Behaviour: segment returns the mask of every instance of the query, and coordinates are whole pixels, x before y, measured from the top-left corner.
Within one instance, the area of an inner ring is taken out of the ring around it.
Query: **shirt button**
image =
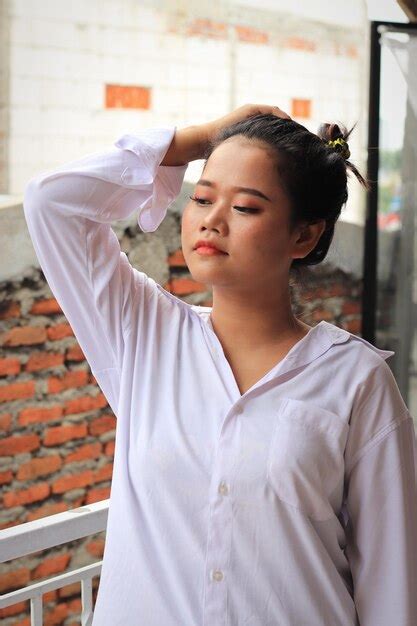
[[[223,578],[223,572],[220,570],[215,570],[212,572],[212,576],[213,580],[217,581],[221,581]]]
[[[226,495],[230,492],[226,483],[222,481],[219,485],[218,492],[223,495]]]
[[[240,414],[243,413],[243,407],[239,406],[237,406],[235,410],[236,414]]]

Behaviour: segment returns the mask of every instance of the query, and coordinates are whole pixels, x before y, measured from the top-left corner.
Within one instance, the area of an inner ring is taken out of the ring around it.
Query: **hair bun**
[[[329,141],[325,144],[340,153],[345,159],[346,161],[351,155],[348,143],[342,138],[337,138],[337,139]]]
[[[343,124],[331,123],[325,123],[320,125],[317,135],[325,142],[325,144],[329,147],[338,152],[347,160],[351,155],[347,141],[347,139],[352,131],[353,127],[349,132]]]
[[[320,125],[317,133],[320,138],[326,142],[335,140],[341,138],[346,140],[350,133],[347,129],[343,124],[331,123],[324,123]]]

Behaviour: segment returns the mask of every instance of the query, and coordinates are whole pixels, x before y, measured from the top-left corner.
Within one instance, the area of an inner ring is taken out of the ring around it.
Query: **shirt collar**
[[[262,379],[262,385],[272,379],[283,376],[299,368],[306,366],[326,353],[332,346],[358,340],[366,345],[378,354],[384,359],[394,354],[394,351],[380,349],[364,339],[332,324],[322,320],[315,326],[300,340],[293,346],[287,354],[269,373],[266,377]]]
[[[334,345],[347,342],[351,336],[349,332],[333,325],[322,319],[316,326],[312,327],[308,333],[292,347],[285,357],[277,364],[277,368],[270,373],[274,376],[281,375],[289,371],[303,367],[320,357]]]
[[[345,343],[350,340],[359,340],[385,359],[396,353],[390,350],[385,350],[378,348],[366,340],[322,319],[316,326],[312,327],[310,331],[292,347],[285,357],[269,372],[269,375],[262,379],[262,383],[293,370],[307,365],[324,354],[334,345]],[[219,341],[211,324],[210,315],[212,308],[199,305],[190,304],[178,298],[157,284],[158,288],[171,299],[180,304],[189,311],[196,315],[199,320],[210,331],[207,331],[213,335],[215,340]]]
[[[323,355],[332,345],[347,342],[351,336],[348,331],[341,329],[323,320],[313,327],[312,327],[308,333],[292,347],[285,357],[274,367],[270,371],[269,375],[262,379],[262,383],[266,382],[272,378],[306,365]],[[214,339],[218,341],[211,323],[210,316],[211,308],[207,307],[207,310],[203,312],[203,322],[210,330],[208,331],[214,335]]]

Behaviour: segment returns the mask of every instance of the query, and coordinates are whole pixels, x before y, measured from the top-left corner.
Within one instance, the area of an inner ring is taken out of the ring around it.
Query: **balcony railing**
[[[0,563],[25,556],[106,530],[109,499],[8,528],[0,531]],[[30,599],[31,626],[43,626],[43,594],[76,582],[81,582],[81,626],[91,626],[93,613],[92,579],[101,573],[102,560],[100,561],[8,593],[0,596],[0,608],[4,608]]]

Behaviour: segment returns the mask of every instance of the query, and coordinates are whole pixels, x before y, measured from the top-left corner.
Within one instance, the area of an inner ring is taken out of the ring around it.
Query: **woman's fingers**
[[[254,105],[250,104],[244,106],[248,107],[249,115],[250,116],[258,114],[272,114],[282,118],[289,119],[291,120],[291,117],[284,111],[275,105]]]
[[[285,112],[277,106],[273,106],[272,109],[272,114],[274,114],[280,117],[291,120],[292,118]]]
[[[292,118],[284,111],[275,105],[247,104],[239,107],[230,113],[222,117],[204,125],[208,138],[215,136],[221,129],[228,126],[259,114],[270,114],[275,115],[278,117],[291,120]]]

